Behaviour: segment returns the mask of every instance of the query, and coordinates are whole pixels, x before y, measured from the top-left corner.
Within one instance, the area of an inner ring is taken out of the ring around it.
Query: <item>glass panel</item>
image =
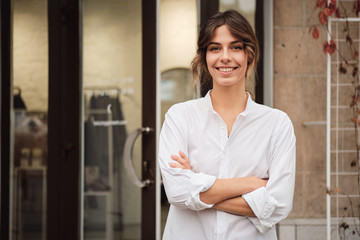
[[[196,53],[197,43],[197,31],[198,27],[197,18],[197,0],[160,0],[160,44],[161,94],[161,121],[163,122],[165,114],[169,108],[176,103],[192,99],[197,95],[194,87],[191,69],[191,62]],[[165,225],[168,212],[169,206],[163,186],[162,185],[161,198],[161,232],[163,232]]]
[[[126,138],[134,129],[141,127],[142,79],[142,49],[141,0],[110,0],[106,1],[90,0],[84,0],[83,38],[84,130],[84,190],[83,213],[83,239],[141,239],[141,190],[130,182],[124,169],[123,158],[123,150]],[[133,149],[133,161],[139,178],[141,173],[141,140],[137,139]]]
[[[13,118],[12,130],[13,140],[13,153],[11,161],[11,184],[10,239],[46,239],[46,176],[47,154],[47,129],[48,97],[48,40],[47,17],[47,0],[34,0],[30,1],[20,0],[13,0],[13,36],[12,40],[13,72],[13,106],[12,110]]]
[[[239,12],[247,19],[255,31],[255,19],[256,5],[256,1],[254,0],[220,0],[219,3],[219,10],[222,12],[231,9],[237,10]],[[255,84],[256,86],[255,77],[255,71],[252,71],[246,82],[246,90],[251,92],[255,97]]]

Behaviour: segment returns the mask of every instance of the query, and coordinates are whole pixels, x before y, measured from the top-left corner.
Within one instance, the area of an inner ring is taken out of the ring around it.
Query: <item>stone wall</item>
[[[279,230],[281,239],[324,239],[326,232],[326,116],[327,56],[323,52],[322,43],[326,40],[327,32],[320,24],[318,18],[318,11],[314,11],[316,0],[289,1],[284,0],[274,0],[274,107],[286,111],[293,122],[297,139],[297,158],[296,183],[293,210],[288,219],[280,224]],[[337,98],[343,107],[339,112],[339,117],[336,123],[336,109],[331,110],[331,149],[344,150],[355,149],[353,125],[350,121],[352,116],[350,106],[352,93],[351,78],[352,68],[348,66],[348,73],[340,76],[337,72],[340,56],[335,52],[331,59],[332,76],[331,99],[331,105],[335,104]],[[339,194],[346,195],[358,194],[356,168],[350,166],[351,159],[356,159],[356,153],[331,153],[331,171],[335,170],[339,171],[355,173],[351,176],[340,175],[331,177],[331,190],[338,188]],[[335,197],[331,199],[331,216],[335,217],[337,212],[342,220],[354,216],[348,198],[344,197],[337,202]],[[349,23],[350,33],[358,49],[359,35],[359,23]],[[340,53],[348,59],[355,59],[348,55],[344,42],[336,41]],[[353,1],[341,1],[350,17],[356,17],[352,11]],[[309,31],[310,27],[315,25],[320,29],[320,39],[314,40]],[[344,38],[343,24],[339,24],[338,36],[334,34],[335,24],[333,24],[333,38]],[[356,204],[360,198],[353,198],[353,205],[355,217],[358,213]],[[334,222],[332,234],[334,238],[338,231],[337,227],[338,223]],[[349,86],[336,87],[336,79]],[[337,130],[339,138],[335,141],[335,130],[341,127],[347,127]],[[355,237],[351,234],[348,239]]]
[[[318,18],[318,11],[314,11],[316,0],[289,1],[283,0],[274,0],[274,107],[284,110],[289,116],[293,122],[297,139],[297,169],[294,205],[290,218],[326,218],[326,124],[326,85],[327,57],[323,52],[322,44],[327,38],[326,30],[320,24]],[[352,87],[340,87],[339,101],[342,106],[349,106],[351,101]],[[343,131],[344,140],[340,140],[343,149],[354,149],[354,131]],[[351,115],[348,108],[346,114],[340,115],[340,123],[349,127],[354,126],[350,123]],[[346,186],[340,182],[338,186],[332,185],[332,188],[340,187],[340,193],[349,193],[355,188],[351,183]],[[359,25],[350,25],[350,34],[356,42],[359,38]],[[315,40],[309,32],[310,27],[315,25],[320,29],[320,39]],[[339,58],[335,52],[332,58],[332,75],[336,76],[338,66],[336,62]],[[354,17],[352,10],[352,1],[342,1],[350,17]],[[340,82],[351,84],[352,78],[350,73],[340,76]],[[339,42],[337,46],[342,54],[346,56],[346,51],[343,43]],[[332,105],[334,105],[336,89],[332,86]],[[332,37],[344,38],[343,31],[339,30],[339,35]],[[353,171],[346,162],[345,171]],[[335,111],[332,110],[332,121],[335,121]],[[335,141],[333,141],[331,149],[335,149]],[[336,78],[332,76],[332,84]],[[348,67],[348,73],[353,69]],[[343,26],[339,24],[339,29]],[[352,59],[347,55],[347,59]],[[332,133],[332,138],[336,135]]]
[[[285,111],[293,122],[297,139],[297,158],[296,183],[293,210],[286,221],[280,224],[280,239],[324,239],[326,235],[326,129],[327,56],[323,52],[323,43],[326,39],[327,33],[318,21],[318,11],[314,11],[316,0],[289,1],[285,0],[274,0],[274,107]],[[339,188],[339,194],[353,194],[357,192],[356,175],[352,177],[339,177],[337,183],[332,176],[332,189]],[[340,199],[338,209],[335,201],[332,197],[331,215],[335,216],[337,209],[341,218],[352,217],[349,202],[347,198]],[[338,149],[355,149],[354,138],[354,131],[345,130],[339,133],[343,139],[338,139]],[[340,87],[339,100],[344,107],[349,106],[351,101],[352,87]],[[345,114],[339,115],[342,126],[353,127],[350,121],[352,116],[350,107],[343,110]],[[351,169],[349,161],[355,157],[343,154],[337,163],[342,163],[343,171],[356,171],[356,167]],[[315,40],[309,32],[310,27],[315,24],[320,31],[320,38]],[[349,30],[355,41],[359,41],[359,25],[355,25]],[[350,17],[354,17],[352,10],[352,1],[341,1]],[[332,75],[336,76],[338,67],[337,62],[336,52],[331,59],[332,63]],[[351,83],[351,72],[341,76],[339,80]],[[332,106],[336,99],[336,89],[332,86]],[[331,169],[335,168],[334,154],[331,154]],[[335,121],[335,110],[332,110],[332,121]],[[335,149],[336,142],[332,140],[331,149]],[[332,230],[333,238],[337,233],[337,229]],[[338,43],[338,48],[343,47],[343,43]],[[354,212],[357,213],[356,204],[354,204]],[[332,77],[333,84],[337,77]],[[334,138],[334,131],[332,130],[332,138]],[[347,53],[341,50],[342,55]],[[338,223],[334,223],[335,229]],[[349,72],[353,71],[348,67]],[[342,171],[340,166],[338,171]]]
[[[292,1],[282,0],[274,0],[274,107],[285,111],[293,122],[297,139],[297,159],[296,184],[293,210],[289,218],[322,218],[326,216],[326,125],[306,125],[302,123],[309,121],[326,121],[326,56],[322,50],[322,43],[326,38],[325,32],[321,31],[321,39],[314,40],[309,33],[310,25],[318,23],[316,15],[311,16],[315,5],[315,0]]]

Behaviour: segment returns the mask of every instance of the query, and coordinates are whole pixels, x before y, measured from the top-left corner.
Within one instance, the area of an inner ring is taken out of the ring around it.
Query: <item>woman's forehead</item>
[[[214,32],[209,42],[209,44],[212,43],[224,43],[239,42],[243,43],[243,40],[236,36],[232,33],[227,25],[222,25],[218,27],[217,27]]]

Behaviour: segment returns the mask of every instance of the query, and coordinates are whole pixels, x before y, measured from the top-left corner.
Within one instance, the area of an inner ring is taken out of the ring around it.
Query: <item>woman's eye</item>
[[[210,46],[209,51],[217,51],[221,49],[218,47],[211,47]]]
[[[236,46],[234,46],[233,49],[238,50],[242,50],[244,48],[242,46],[238,45]]]

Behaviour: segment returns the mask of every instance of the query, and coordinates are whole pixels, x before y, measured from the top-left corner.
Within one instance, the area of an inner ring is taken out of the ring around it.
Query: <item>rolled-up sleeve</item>
[[[172,161],[171,156],[172,154],[176,154],[180,151],[184,152],[188,157],[188,132],[189,130],[188,125],[189,123],[186,118],[186,111],[181,104],[179,104],[174,106],[167,112],[163,126],[160,134],[159,149],[159,164],[167,197],[170,203],[178,207],[187,208],[197,211],[212,207],[214,205],[203,203],[200,199],[200,193],[206,191],[214,184],[217,177],[201,173],[196,173],[189,170],[185,170],[177,168],[172,168],[167,164]]]
[[[243,197],[253,211],[256,217],[249,217],[250,220],[261,233],[264,233],[271,229],[275,224],[286,218],[292,209],[295,181],[296,151],[296,140],[292,123],[285,113],[279,121],[279,124],[273,134],[273,141],[274,143],[269,154],[269,179],[266,186],[246,194]]]

